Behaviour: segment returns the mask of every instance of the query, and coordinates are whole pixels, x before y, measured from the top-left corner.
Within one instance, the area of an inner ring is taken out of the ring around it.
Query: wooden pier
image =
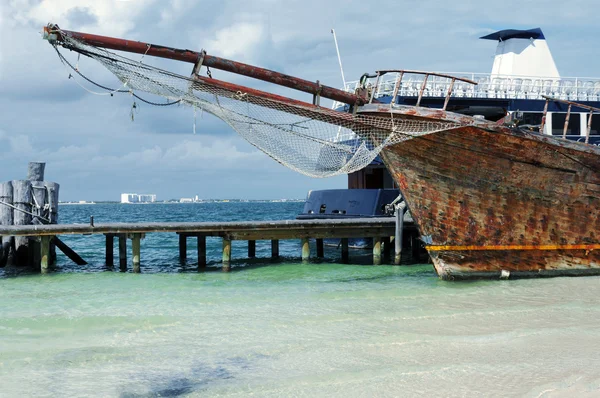
[[[114,266],[114,239],[118,238],[119,252],[119,266],[122,271],[127,270],[127,239],[131,239],[131,256],[133,272],[140,272],[142,263],[142,246],[141,241],[147,233],[176,233],[179,237],[179,253],[181,261],[186,259],[188,238],[197,239],[198,269],[203,270],[206,266],[206,237],[220,237],[223,243],[222,264],[224,272],[230,270],[232,241],[248,241],[248,258],[256,257],[256,240],[271,240],[271,256],[276,259],[279,255],[279,240],[299,240],[301,244],[301,258],[303,262],[310,261],[310,239],[316,239],[316,257],[324,257],[323,239],[331,238],[340,239],[342,262],[349,262],[349,238],[373,237],[373,264],[381,264],[383,256],[389,255],[395,245],[395,258],[400,258],[398,250],[402,251],[402,245],[394,242],[396,234],[396,217],[376,218],[298,220],[230,222],[185,222],[115,223],[94,224],[92,219],[90,224],[9,225],[0,226],[0,236],[26,237],[39,242],[39,246],[42,274],[49,271],[49,249],[52,242],[60,242],[59,235],[83,235],[102,234],[106,236],[105,252],[106,266]],[[414,252],[417,232],[413,222],[404,222],[405,238],[409,239]],[[75,262],[82,261],[76,253],[66,254]]]

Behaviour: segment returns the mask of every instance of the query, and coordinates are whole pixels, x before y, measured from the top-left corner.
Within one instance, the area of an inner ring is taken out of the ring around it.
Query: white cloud
[[[205,47],[208,51],[217,52],[224,57],[233,59],[248,60],[254,58],[258,48],[265,45],[267,39],[265,26],[260,23],[241,22],[221,29],[216,32],[213,39],[206,41]]]
[[[16,154],[25,156],[28,155],[32,155],[34,152],[34,150],[31,142],[29,136],[25,135],[17,135],[13,136],[9,136],[8,138],[10,145],[11,151]]]

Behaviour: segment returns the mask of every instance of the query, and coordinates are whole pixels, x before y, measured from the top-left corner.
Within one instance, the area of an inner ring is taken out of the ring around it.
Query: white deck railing
[[[480,73],[446,72],[444,74],[467,79],[477,82],[477,86],[456,80],[451,93],[451,98],[484,98],[544,100],[544,95],[570,101],[600,101],[600,78],[583,78],[571,77],[551,78],[524,76],[496,75]],[[375,78],[369,79],[366,85],[369,90],[376,89],[373,98],[392,96],[400,73],[387,73],[376,80]],[[422,98],[446,98],[451,81],[447,78],[429,75],[422,94]],[[424,74],[414,74],[404,73],[398,91],[398,97],[418,97],[421,90],[424,78]],[[359,81],[353,81],[346,84],[345,91],[354,92],[359,86]]]

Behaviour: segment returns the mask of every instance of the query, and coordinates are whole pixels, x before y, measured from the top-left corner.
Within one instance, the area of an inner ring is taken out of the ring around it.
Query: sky
[[[452,72],[490,72],[496,43],[477,38],[500,29],[542,27],[561,76],[597,76],[600,3],[596,0],[496,1],[481,0],[441,1],[366,1],[264,0],[260,1],[214,0],[197,1],[185,0],[1,0],[0,5],[0,165],[0,181],[25,178],[28,161],[46,161],[46,180],[61,183],[60,200],[118,200],[122,192],[155,193],[159,200],[184,197],[260,199],[304,198],[309,190],[346,187],[347,176],[318,179],[307,177],[285,168],[243,140],[225,123],[205,113],[196,122],[196,135],[193,131],[194,110],[184,106],[161,108],[140,104],[132,122],[131,115],[132,98],[128,95],[103,96],[91,94],[73,81],[50,45],[41,38],[41,30],[49,21],[67,29],[198,50],[204,48],[209,54],[245,62],[336,87],[342,84],[331,28],[336,30],[346,80],[357,80],[363,73],[381,69],[413,69]],[[116,79],[91,60],[81,59],[79,69],[106,85],[118,86]],[[273,91],[310,102],[311,95],[284,90],[256,81],[242,81],[249,86]],[[192,65],[146,61],[188,76]],[[231,79],[227,74],[213,70],[214,78]],[[79,80],[87,89],[95,89]]]

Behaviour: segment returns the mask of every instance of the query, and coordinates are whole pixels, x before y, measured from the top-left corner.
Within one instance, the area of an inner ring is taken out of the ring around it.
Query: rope
[[[0,201],[0,204],[7,206],[21,212],[32,216],[40,219],[49,223],[50,223],[50,220],[46,218],[41,216],[27,211],[19,208],[6,202]]]
[[[75,72],[84,79],[90,83],[98,87],[108,91],[108,93],[101,93],[90,90],[82,85],[75,79],[73,79],[79,86],[88,92],[92,94],[99,95],[109,95],[111,96],[115,93],[131,93],[134,97],[143,102],[150,105],[157,106],[168,106],[180,103],[181,99],[175,101],[164,103],[159,103],[150,101],[143,98],[134,93],[129,90],[125,90],[121,88],[113,89],[98,83],[92,80],[79,71],[78,68],[74,67],[60,52],[56,46],[54,47],[62,63],[67,65]],[[126,81],[121,87],[127,87],[127,82]],[[70,77],[73,75],[69,75]]]

